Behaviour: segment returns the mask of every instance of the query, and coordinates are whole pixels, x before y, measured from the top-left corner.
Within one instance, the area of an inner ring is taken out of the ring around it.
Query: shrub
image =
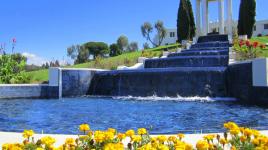
[[[1,55],[0,58],[0,83],[4,84],[8,84],[13,83],[11,84],[20,83],[26,83],[30,81],[29,77],[25,74],[26,58],[22,56],[19,54],[14,54],[10,55]]]

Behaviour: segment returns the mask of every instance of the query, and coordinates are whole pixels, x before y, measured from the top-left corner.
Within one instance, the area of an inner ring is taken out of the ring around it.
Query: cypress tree
[[[190,27],[190,39],[192,40],[196,33],[196,30],[194,17],[193,12],[192,5],[190,1],[191,0],[187,0],[188,10],[189,15]]]
[[[183,40],[190,39],[191,28],[190,25],[189,13],[187,5],[187,0],[180,0],[180,4],[177,17],[177,30],[178,42],[181,42]]]
[[[253,28],[255,24],[256,20],[255,21],[256,11],[256,0],[241,0],[239,13],[238,28],[238,34],[241,35],[247,35],[249,39],[250,37],[251,39],[253,32]]]

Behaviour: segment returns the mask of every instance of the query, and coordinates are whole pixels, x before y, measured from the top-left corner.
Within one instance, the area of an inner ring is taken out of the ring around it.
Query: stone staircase
[[[198,44],[192,45],[190,49],[168,55],[168,58],[151,59],[147,59],[144,64],[144,70],[121,70],[100,72],[96,73],[92,80],[88,94],[91,95],[114,96],[150,96],[154,95],[161,96],[169,96],[173,97],[178,95],[187,97],[190,96],[198,96],[223,97],[227,95],[226,82],[226,69],[229,63],[229,46],[230,46],[227,35],[213,35],[209,36],[199,37]]]

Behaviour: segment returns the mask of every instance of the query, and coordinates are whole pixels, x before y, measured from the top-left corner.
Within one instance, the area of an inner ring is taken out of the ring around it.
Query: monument
[[[210,2],[213,2],[217,1],[219,10],[218,12],[219,24],[219,34],[225,34],[224,26],[225,22],[224,11],[224,4],[225,0],[196,0],[196,20],[197,36],[207,35],[209,31],[209,11],[208,6]],[[232,36],[232,0],[226,0],[227,2],[227,33],[230,39]],[[201,22],[201,17],[202,19],[202,25]],[[202,14],[201,11],[201,7],[202,9]]]

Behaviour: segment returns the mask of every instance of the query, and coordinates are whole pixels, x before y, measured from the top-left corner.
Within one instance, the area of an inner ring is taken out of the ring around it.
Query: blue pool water
[[[183,132],[185,133],[194,132],[194,130],[203,129],[203,132],[215,132],[222,131],[222,124],[227,121],[234,121],[243,126],[258,127],[265,127],[268,123],[268,109],[255,106],[246,106],[238,104],[234,102],[226,101],[216,101],[206,98],[190,98],[186,99],[180,98],[136,98],[93,98],[73,98],[57,100],[28,100],[24,99],[14,100],[0,100],[0,131],[13,131],[20,132],[26,129],[34,129],[36,132],[70,134],[78,134],[78,125],[82,123],[89,123],[93,130],[103,130],[110,127],[115,128],[122,132],[128,129],[136,129],[142,127],[149,129],[152,134],[163,134]]]

